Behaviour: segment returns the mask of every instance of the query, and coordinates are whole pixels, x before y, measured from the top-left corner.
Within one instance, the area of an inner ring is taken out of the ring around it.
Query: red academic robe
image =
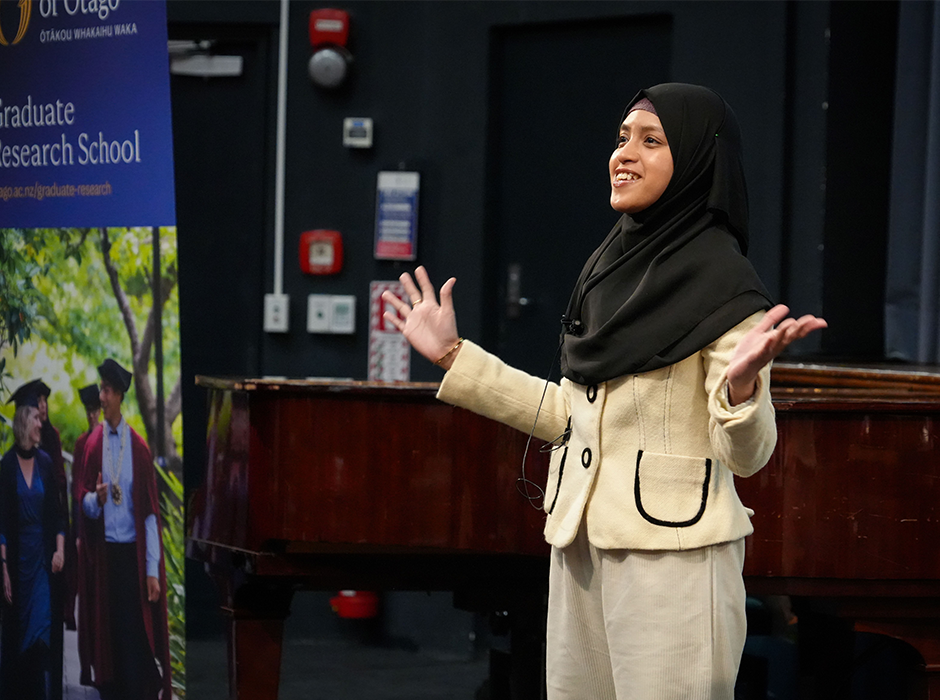
[[[162,537],[158,537],[160,547],[159,576],[161,594],[157,603],[147,601],[145,520],[151,513],[156,515],[159,534],[162,528],[155,472],[150,451],[144,440],[131,428],[133,479],[133,495],[140,604],[144,625],[152,653],[159,663],[163,674],[163,700],[170,700],[172,691],[166,596],[167,592]],[[90,662],[95,674],[94,684],[99,687],[112,681],[114,673],[111,649],[107,570],[103,515],[96,520],[86,517],[83,510],[81,537],[84,574],[79,583],[79,597],[86,599],[90,618]],[[87,493],[95,493],[98,476],[101,472],[102,458],[103,425],[98,425],[86,441],[84,453],[83,484],[80,495],[82,501]]]

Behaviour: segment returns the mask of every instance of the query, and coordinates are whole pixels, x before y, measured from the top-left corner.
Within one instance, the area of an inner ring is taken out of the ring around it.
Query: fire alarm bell
[[[300,238],[299,251],[299,260],[301,271],[306,274],[319,275],[328,275],[337,273],[342,269],[343,257],[342,237],[339,231],[318,229],[302,233]]]
[[[309,23],[310,42],[314,51],[308,65],[308,72],[311,79],[316,85],[325,88],[336,88],[344,82],[352,56],[346,47],[349,33],[349,16],[346,11],[325,8],[311,12]]]

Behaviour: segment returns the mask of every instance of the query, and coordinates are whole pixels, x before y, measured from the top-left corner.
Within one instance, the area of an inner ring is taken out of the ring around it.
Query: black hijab
[[[647,97],[661,120],[673,159],[674,173],[662,196],[646,210],[630,215],[625,213],[583,268],[568,306],[562,338],[561,366],[563,375],[580,384],[592,384],[671,365],[707,346],[753,313],[771,306],[769,295],[745,255],[748,247],[747,196],[742,163],[740,132],[732,110],[717,93],[704,87],[671,82],[640,91],[627,106],[620,123],[636,102]]]

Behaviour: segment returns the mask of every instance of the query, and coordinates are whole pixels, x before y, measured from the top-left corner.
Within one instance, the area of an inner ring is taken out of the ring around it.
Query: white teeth
[[[636,175],[632,173],[618,173],[615,178],[616,181],[633,181],[639,179]]]

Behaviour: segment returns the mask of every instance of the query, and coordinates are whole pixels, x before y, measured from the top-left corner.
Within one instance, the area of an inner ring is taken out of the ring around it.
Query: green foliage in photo
[[[173,473],[164,470],[156,463],[155,467],[163,484],[161,508],[163,521],[163,534],[164,554],[167,583],[167,597],[172,678],[174,695],[182,700],[185,696],[185,539],[185,521],[183,507],[183,484]]]

